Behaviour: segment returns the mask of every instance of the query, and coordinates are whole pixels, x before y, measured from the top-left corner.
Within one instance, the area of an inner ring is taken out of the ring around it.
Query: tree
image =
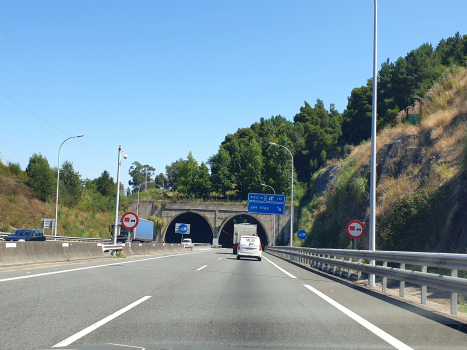
[[[166,189],[167,187],[167,180],[166,176],[162,173],[158,174],[160,175],[156,175],[155,180],[155,188],[158,189]]]
[[[62,166],[62,168],[60,171],[60,184],[61,182],[60,191],[60,197],[63,203],[69,207],[74,208],[72,207],[76,206],[81,198],[82,190],[82,182],[79,173],[75,171],[71,162],[65,161]]]
[[[259,144],[254,138],[248,147],[242,146],[241,149],[241,155],[240,170],[237,176],[237,186],[240,198],[246,199],[249,192],[256,192],[261,189],[263,165],[263,158],[261,149]]]
[[[137,161],[132,164],[132,165],[129,170],[129,174],[132,178],[132,180],[129,180],[129,185],[132,186],[134,191],[135,187],[145,182],[147,177],[148,181],[153,176],[154,176],[156,169],[153,167],[146,164],[147,165],[143,165]]]
[[[190,151],[187,158],[183,163],[183,165],[180,169],[179,174],[179,181],[178,192],[187,195],[196,195],[195,185],[198,179],[199,173],[199,167],[198,163]]]
[[[210,178],[209,169],[206,164],[202,162],[199,167],[197,176],[194,180],[194,184],[193,193],[197,198],[208,198],[210,194],[211,190],[211,183]]]
[[[209,161],[211,168],[211,183],[214,191],[220,193],[225,197],[227,191],[231,190],[233,181],[232,175],[230,170],[231,164],[231,159],[230,155],[226,149],[222,145],[217,154],[212,157]]]
[[[291,158],[288,152],[281,147],[272,146],[267,149],[266,156],[264,160],[264,165],[263,178],[266,184],[270,185],[279,194],[290,193],[291,177]],[[280,135],[282,136],[274,142],[283,145],[293,152],[293,143],[284,135]]]
[[[367,85],[359,88],[354,88],[351,93],[351,95],[348,99],[347,109],[343,112],[343,118],[342,131],[347,143],[358,144],[363,140],[368,139],[371,133],[372,107],[372,85],[370,80]]]
[[[29,159],[29,163],[26,169],[28,177],[27,184],[38,197],[42,201],[46,201],[53,192],[54,194],[55,180],[55,174],[51,169],[48,162],[47,158],[43,157],[40,153],[38,154],[34,153]]]
[[[98,192],[105,196],[110,196],[114,194],[115,194],[116,188],[115,190],[116,184],[114,181],[107,170],[106,170],[101,174],[102,175],[94,180],[94,181],[97,187]]]
[[[174,191],[178,191],[180,181],[179,178],[180,169],[182,168],[185,161],[181,158],[180,159],[174,162],[170,165],[167,165],[166,168],[167,186],[170,190]]]

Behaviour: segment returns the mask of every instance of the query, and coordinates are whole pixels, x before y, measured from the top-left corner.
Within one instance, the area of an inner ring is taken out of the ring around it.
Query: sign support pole
[[[370,180],[370,212],[369,235],[369,251],[375,251],[375,223],[376,189],[376,155],[377,113],[377,0],[374,0],[374,41],[373,64],[373,80],[372,113],[371,136],[371,157]],[[374,289],[375,283],[375,274],[369,274],[369,287]],[[371,260],[370,264],[375,266],[375,260]]]

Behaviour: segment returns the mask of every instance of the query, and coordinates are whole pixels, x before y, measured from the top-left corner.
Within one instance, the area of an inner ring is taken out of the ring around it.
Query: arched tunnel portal
[[[233,240],[234,224],[246,223],[253,224],[257,224],[257,234],[261,241],[261,244],[263,247],[269,244],[267,232],[263,224],[258,219],[251,215],[245,214],[241,214],[235,215],[226,220],[221,227],[219,233],[219,239],[218,243],[224,248],[233,248]]]
[[[184,212],[174,217],[169,224],[166,229],[165,234],[165,243],[180,243],[182,238],[182,234],[175,233],[175,224],[178,223],[190,224],[190,235],[183,235],[183,238],[191,238],[193,243],[212,243],[213,235],[213,230],[209,222],[201,215],[197,213],[191,212]]]

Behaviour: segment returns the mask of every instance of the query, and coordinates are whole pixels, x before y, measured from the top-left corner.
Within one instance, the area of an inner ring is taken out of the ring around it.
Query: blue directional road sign
[[[248,201],[251,202],[265,202],[266,195],[265,194],[249,193],[248,196]]]
[[[307,232],[304,230],[299,230],[297,234],[297,237],[301,240],[303,240],[307,238]]]
[[[264,194],[250,193],[248,196],[249,199],[248,204],[248,213],[264,214],[277,215],[285,215],[285,196],[283,195]]]
[[[190,234],[190,224],[176,223],[175,226],[175,233],[180,234]]]
[[[266,202],[270,203],[274,203],[285,204],[285,195],[268,195],[270,194],[266,195]]]

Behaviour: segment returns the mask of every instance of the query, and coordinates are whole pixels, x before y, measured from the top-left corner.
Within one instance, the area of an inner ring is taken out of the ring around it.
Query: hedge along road
[[[56,267],[52,268],[0,273],[1,310],[0,349],[76,348],[92,344],[121,344],[133,346],[229,346],[257,348],[386,349],[464,349],[467,337],[451,319],[375,294],[306,270],[267,254],[261,262],[244,259],[239,261],[226,249],[146,258],[122,259],[112,264],[106,263]]]

